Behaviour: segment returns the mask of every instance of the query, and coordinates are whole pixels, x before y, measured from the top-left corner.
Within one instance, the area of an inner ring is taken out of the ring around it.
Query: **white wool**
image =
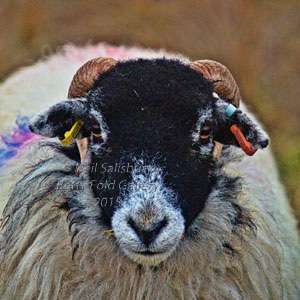
[[[36,203],[27,211],[23,205],[13,216],[12,211],[14,207],[37,195],[57,179],[54,173],[42,185],[35,181],[26,190],[26,183],[30,183],[30,175],[21,185],[13,196],[14,202],[8,204],[4,213],[4,219],[10,215],[13,221],[8,220],[2,231],[9,230],[12,235],[8,242],[5,237],[0,235],[0,299],[6,300],[39,299],[43,300],[58,299],[106,299],[118,300],[183,299],[300,299],[300,243],[296,227],[296,223],[283,188],[279,181],[277,169],[270,150],[260,150],[252,157],[248,157],[240,150],[230,147],[231,159],[235,157],[239,158],[228,163],[226,156],[222,158],[225,162],[224,170],[229,174],[238,175],[244,177],[245,187],[237,203],[248,210],[257,228],[257,236],[242,230],[243,240],[239,239],[232,231],[233,227],[229,219],[233,207],[219,198],[218,189],[212,192],[203,210],[193,225],[193,230],[202,238],[199,240],[183,239],[176,252],[163,262],[162,266],[155,270],[148,267],[141,267],[126,256],[112,238],[103,233],[101,227],[91,222],[82,226],[79,234],[75,237],[74,242],[80,245],[73,261],[70,237],[66,219],[68,213],[56,207],[65,200],[55,188],[48,197]],[[4,108],[0,113],[0,130],[8,129],[15,120],[17,112],[31,116],[55,103],[65,99],[70,82],[77,69],[86,61],[97,56],[109,56],[114,58],[153,57],[170,56],[163,52],[156,52],[133,48],[113,47],[102,44],[80,48],[68,46],[65,51],[33,66],[19,71],[0,86],[0,97]],[[26,173],[24,167],[28,161],[28,149],[0,169],[0,213],[7,201],[9,192],[21,176]],[[63,170],[75,164],[70,160],[57,154],[38,171]],[[93,198],[89,190],[85,189],[81,196],[82,200],[90,204],[86,214],[92,217],[98,207],[93,204]],[[230,241],[239,251],[238,255],[232,255],[221,250],[224,241]],[[30,152],[33,157],[40,157],[42,149],[35,149]],[[75,192],[70,189],[64,191],[66,197]],[[79,180],[70,175],[66,180]],[[80,180],[86,181],[85,173]]]

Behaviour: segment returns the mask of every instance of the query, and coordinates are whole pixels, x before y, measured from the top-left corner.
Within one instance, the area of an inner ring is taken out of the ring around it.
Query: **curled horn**
[[[92,88],[93,85],[99,74],[107,71],[111,68],[116,65],[117,61],[111,58],[105,58],[99,57],[101,58],[96,58],[89,61],[79,68],[72,80],[69,90],[68,94],[68,98],[72,98],[81,97],[85,95],[88,90]]]
[[[203,74],[206,79],[213,81],[214,90],[222,99],[226,100],[230,103],[239,108],[240,102],[240,94],[238,86],[235,80],[229,70],[223,65],[217,62],[210,60],[198,60],[190,63],[190,67],[195,70]],[[213,152],[214,160],[218,160],[221,154],[223,144],[215,141],[215,146]]]
[[[214,82],[214,89],[217,94],[223,99],[228,101],[235,106],[239,108],[240,100],[240,94],[238,86],[235,80],[229,70],[223,65],[217,62],[210,60],[198,60],[190,64],[190,67],[195,70],[202,73],[205,78]]]
[[[92,87],[96,78],[102,73],[107,71],[111,68],[116,65],[117,61],[111,58],[105,58],[99,57],[101,58],[96,58],[89,61],[79,68],[72,80],[68,93],[68,98],[72,98],[83,97]],[[82,139],[78,139],[76,140],[78,148],[80,153],[81,163],[82,164],[88,149],[88,141],[87,137]],[[80,166],[77,170],[77,175],[80,171]]]

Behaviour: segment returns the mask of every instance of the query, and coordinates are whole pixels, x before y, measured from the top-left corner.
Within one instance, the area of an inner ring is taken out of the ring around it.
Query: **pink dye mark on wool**
[[[79,62],[83,64],[89,60],[98,57],[109,57],[113,58],[117,60],[122,60],[133,59],[139,57],[145,57],[149,55],[153,55],[153,51],[142,50],[138,48],[130,48],[123,46],[115,46],[109,45],[102,43],[95,45],[88,45],[83,48],[78,48],[74,46],[70,45],[65,47],[65,53],[67,54],[67,58],[71,61],[75,61]]]

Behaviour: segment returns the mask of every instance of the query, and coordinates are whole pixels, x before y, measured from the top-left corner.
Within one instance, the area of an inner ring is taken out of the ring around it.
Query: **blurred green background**
[[[69,43],[80,45],[104,41],[117,45],[123,44],[147,47],[155,49],[162,48],[188,56],[192,59],[209,58],[223,63],[231,70],[240,87],[242,97],[263,122],[270,134],[273,149],[278,161],[281,177],[286,186],[292,204],[300,214],[300,138],[299,134],[300,120],[300,0],[279,1],[247,0],[153,0],[149,1],[135,0],[120,1],[74,0],[0,0],[0,81],[4,80],[8,75],[20,67],[32,64],[37,60],[59,50],[62,45]]]

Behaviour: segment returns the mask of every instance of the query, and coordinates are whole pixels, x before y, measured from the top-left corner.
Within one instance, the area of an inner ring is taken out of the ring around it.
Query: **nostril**
[[[129,218],[128,220],[128,224],[138,235],[140,230],[138,227],[138,226],[135,221],[131,218]]]
[[[167,220],[165,217],[164,219],[156,224],[153,230],[157,235],[158,235],[163,228],[167,225]]]
[[[129,226],[133,229],[143,243],[148,247],[157,237],[160,233],[163,228],[167,225],[167,219],[165,218],[161,221],[156,224],[153,225],[151,229],[147,230],[142,229],[132,218],[129,218],[128,222]]]

